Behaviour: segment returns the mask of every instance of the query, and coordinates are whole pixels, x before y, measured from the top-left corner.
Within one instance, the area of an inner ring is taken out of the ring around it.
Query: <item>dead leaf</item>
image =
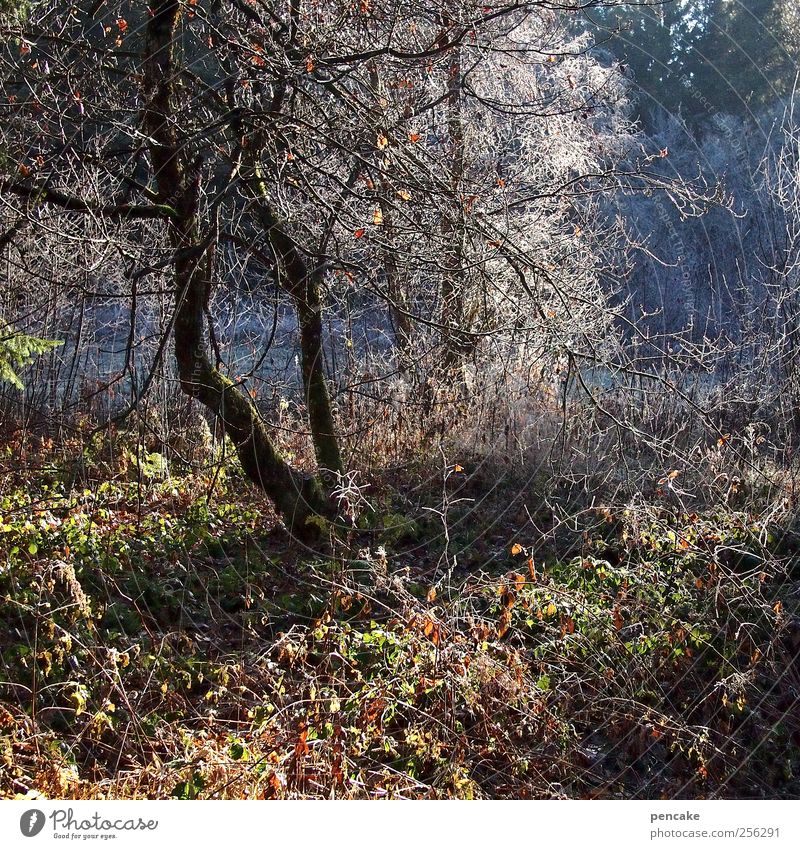
[[[308,753],[310,750],[307,744],[308,729],[305,723],[300,723],[298,739],[295,746],[295,755],[297,759]]]
[[[511,614],[509,608],[502,611],[497,631],[497,638],[500,639],[506,635],[510,629],[511,619]]]

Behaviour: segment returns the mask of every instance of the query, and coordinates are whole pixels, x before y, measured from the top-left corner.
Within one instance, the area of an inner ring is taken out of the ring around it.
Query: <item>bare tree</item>
[[[344,470],[335,403],[326,374],[325,312],[353,289],[393,325],[401,374],[451,375],[471,360],[477,371],[496,359],[563,358],[605,343],[612,315],[605,309],[599,270],[618,246],[620,232],[597,216],[593,201],[620,187],[642,187],[648,171],[632,159],[624,77],[614,62],[594,55],[567,2],[504,3],[490,8],[474,2],[410,3],[400,0],[354,3],[291,0],[278,8],[256,0],[85,2],[69,6],[35,1],[26,25],[6,25],[2,86],[8,113],[3,142],[9,152],[0,183],[0,197],[7,208],[33,227],[52,226],[75,239],[90,221],[133,267],[128,281],[170,279],[175,303],[155,360],[171,335],[181,389],[215,415],[234,444],[247,475],[267,493],[295,531],[304,528],[309,514],[332,512],[330,493]],[[214,297],[231,268],[242,262],[285,295],[296,314],[304,401],[318,472],[302,472],[282,457],[273,431],[242,380],[230,375],[216,340]]]

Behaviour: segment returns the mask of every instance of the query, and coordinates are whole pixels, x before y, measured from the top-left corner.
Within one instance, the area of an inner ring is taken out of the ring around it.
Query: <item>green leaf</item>
[[[174,798],[184,800],[196,800],[205,785],[202,777],[199,773],[195,772],[189,780],[178,783],[172,790],[171,795]]]

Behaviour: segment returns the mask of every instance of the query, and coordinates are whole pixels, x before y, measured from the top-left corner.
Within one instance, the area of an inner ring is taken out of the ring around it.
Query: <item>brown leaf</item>
[[[510,610],[514,605],[516,601],[516,593],[509,588],[503,590],[501,597],[501,606],[507,610]]]
[[[506,635],[510,629],[511,619],[511,615],[510,610],[506,609],[502,611],[497,631],[497,638],[500,639]]]
[[[310,750],[307,744],[308,729],[306,724],[301,722],[299,726],[299,735],[295,747],[295,755],[297,759],[308,753]]]

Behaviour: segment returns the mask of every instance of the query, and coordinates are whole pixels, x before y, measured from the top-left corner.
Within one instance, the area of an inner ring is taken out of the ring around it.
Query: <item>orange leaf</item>
[[[432,603],[436,600],[437,594],[436,588],[432,587],[427,594],[427,601]]]
[[[361,228],[356,229],[354,233],[355,238],[359,239],[363,237],[364,236],[366,232],[365,228],[361,227]]]
[[[406,190],[399,190],[397,193],[400,198],[405,201],[408,202],[411,200],[412,196],[410,192]]]
[[[612,612],[612,618],[615,630],[619,631],[623,626],[623,618],[621,613],[618,607],[615,607]]]
[[[523,547],[518,543],[514,543],[511,548],[510,552],[512,556],[517,556],[523,552]]]
[[[514,606],[516,599],[516,594],[509,589],[504,589],[501,596],[501,604],[506,610],[510,610]]]
[[[308,753],[310,750],[307,744],[308,729],[304,723],[301,723],[299,727],[299,736],[295,748],[295,756],[299,758]]]
[[[376,207],[373,213],[373,224],[376,226],[381,226],[383,223],[383,213],[380,207]]]
[[[420,139],[420,134],[418,133],[409,133],[408,137],[411,143],[413,144],[417,143]]]
[[[536,581],[537,577],[533,558],[529,558],[527,562],[528,570],[532,581]]]
[[[376,145],[379,150],[384,150],[388,146],[389,142],[388,138],[382,133],[379,133],[377,137]]]
[[[504,609],[501,615],[497,632],[497,638],[499,639],[506,635],[509,630],[511,622],[511,614],[509,609]]]

